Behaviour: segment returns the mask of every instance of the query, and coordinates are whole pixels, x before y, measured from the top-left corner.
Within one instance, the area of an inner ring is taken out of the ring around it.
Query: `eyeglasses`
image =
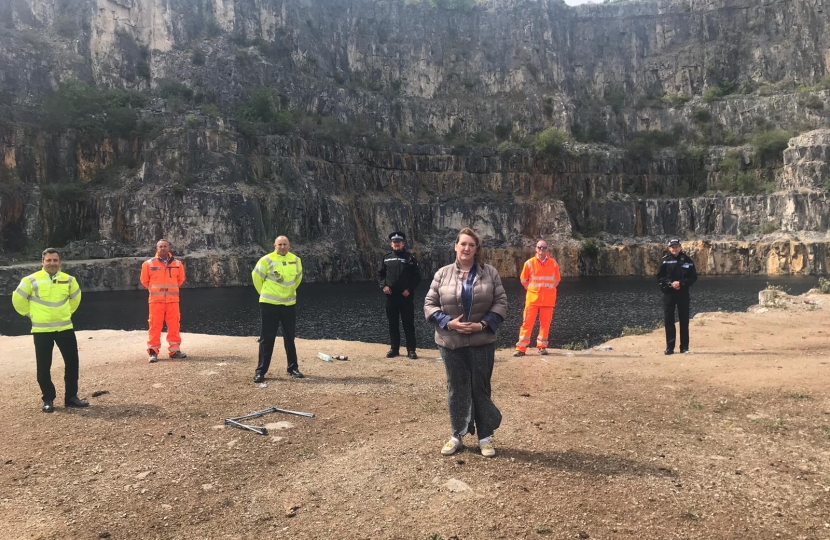
[[[536,246],[536,249],[545,250],[549,249],[548,248],[547,246]]]

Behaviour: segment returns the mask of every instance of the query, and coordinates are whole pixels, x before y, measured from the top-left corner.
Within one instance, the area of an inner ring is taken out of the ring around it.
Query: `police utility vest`
[[[260,259],[252,272],[252,279],[255,287],[260,296],[259,302],[277,305],[294,305],[296,301],[296,291],[302,280],[303,275],[301,259],[290,252],[285,255],[280,255],[276,252],[272,252]]]
[[[74,329],[70,315],[77,310],[81,300],[81,292],[77,279],[59,270],[53,277],[43,269],[24,278],[12,295],[13,306],[18,313],[31,319],[32,325],[32,333],[56,332]]]

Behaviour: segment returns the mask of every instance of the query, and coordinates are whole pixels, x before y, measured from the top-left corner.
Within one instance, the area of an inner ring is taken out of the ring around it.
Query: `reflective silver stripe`
[[[552,289],[557,288],[557,284],[534,283],[533,283],[532,286],[539,288],[550,288]]]
[[[27,293],[22,289],[19,286],[14,292],[18,293],[21,296],[26,299],[30,299],[32,296],[31,294]]]
[[[258,269],[260,268],[255,268],[255,271],[253,271],[263,279],[267,279],[267,275],[263,273]]]
[[[179,295],[178,291],[172,292],[166,292],[162,291],[160,292],[151,292],[150,291],[149,296],[179,296]]]
[[[81,292],[80,288],[71,294],[69,296],[70,299],[74,298],[81,294]]]
[[[154,284],[151,284],[151,288],[156,289],[178,290],[180,288],[176,285]]]
[[[295,284],[297,280],[296,279],[289,282],[281,282],[280,284],[283,286],[291,286]]]
[[[266,294],[262,293],[260,296],[261,299],[265,299],[272,300],[278,302],[283,302],[287,303],[296,301],[296,295],[289,297],[279,297]]]
[[[554,276],[534,276],[533,275],[532,280],[551,281],[560,281]]]
[[[47,323],[32,322],[33,328],[47,328],[67,326],[72,324],[70,320],[63,321],[58,321]]]
[[[32,297],[29,302],[35,303],[49,307],[56,308],[60,307],[64,305],[68,302],[68,298],[58,302],[52,302],[46,301],[36,297]]]
[[[32,276],[28,276],[28,280],[32,283],[33,288],[33,292],[32,294],[36,296],[38,292],[38,283],[36,279]]]

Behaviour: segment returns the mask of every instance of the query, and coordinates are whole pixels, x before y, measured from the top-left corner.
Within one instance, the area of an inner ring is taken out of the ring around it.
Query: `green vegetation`
[[[815,94],[810,93],[799,97],[798,102],[801,106],[814,110],[824,110],[824,103],[823,99],[819,96]]]
[[[711,119],[711,113],[708,108],[700,107],[695,107],[692,111],[692,118],[693,122],[698,123],[708,123]]]
[[[61,84],[57,92],[45,100],[42,109],[46,125],[51,129],[61,131],[68,129],[75,129],[87,138],[98,138],[108,135],[125,138],[137,135],[138,116],[136,111],[144,105],[146,98],[139,93],[114,89],[101,91],[96,87],[75,79],[71,79]]]
[[[679,94],[667,93],[662,97],[662,101],[667,105],[673,108],[682,108],[691,98],[684,94]]]
[[[774,221],[769,221],[763,224],[760,229],[761,234],[771,234],[779,230],[780,230],[780,222],[772,220]]]
[[[70,183],[55,183],[43,185],[42,194],[45,199],[63,202],[77,202],[86,199],[88,195],[88,191],[85,186],[79,183],[72,182]]]
[[[205,62],[206,58],[205,54],[202,50],[197,48],[193,52],[191,57],[191,61],[193,65],[199,66],[203,66]]]
[[[719,170],[717,180],[714,186],[715,189],[722,192],[746,195],[769,193],[774,190],[774,182],[768,181],[765,177],[761,175],[761,171],[741,171],[742,165],[738,158],[736,153],[730,153],[720,162],[718,168]]]
[[[537,135],[533,146],[537,154],[544,157],[556,157],[561,154],[570,138],[567,132],[555,127],[550,127]]]
[[[605,89],[604,96],[605,103],[609,106],[615,114],[620,114],[625,104],[626,94],[623,88],[618,86],[610,86]]]
[[[654,152],[660,149],[671,147],[675,145],[677,141],[673,134],[664,132],[658,130],[638,132],[635,136],[629,143],[627,147],[627,156],[631,159],[642,159],[649,160],[653,159]]]
[[[178,97],[187,100],[192,99],[194,94],[193,90],[184,84],[177,81],[166,79],[159,82],[159,92],[161,96],[166,99]]]
[[[719,86],[717,85],[710,86],[702,95],[704,101],[708,103],[719,100],[728,95],[733,93],[737,88],[736,82],[727,81]]]
[[[582,249],[582,253],[585,257],[596,260],[598,256],[600,251],[600,243],[594,238],[587,238],[583,242]]]
[[[449,10],[470,11],[474,9],[479,2],[476,0],[428,0],[430,5],[439,8]]]
[[[497,148],[497,152],[502,155],[511,153],[522,148],[520,145],[512,141],[504,141],[499,144]]]
[[[751,142],[759,158],[765,161],[777,161],[782,159],[782,152],[787,146],[791,136],[787,131],[776,129],[759,132],[751,138]]]
[[[821,293],[826,294],[830,294],[830,279],[824,277],[820,277],[818,281],[818,287]]]
[[[288,100],[276,93],[273,89],[262,87],[252,91],[247,101],[239,105],[236,110],[238,129],[242,134],[250,137],[267,134],[287,134],[296,124],[296,119],[292,111],[287,109],[288,105]]]

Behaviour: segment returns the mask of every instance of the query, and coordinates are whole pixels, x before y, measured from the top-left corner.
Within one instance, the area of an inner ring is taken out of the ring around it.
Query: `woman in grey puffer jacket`
[[[424,309],[426,319],[435,325],[435,341],[439,348],[446,370],[448,385],[448,405],[453,436],[441,449],[442,455],[452,455],[463,447],[461,439],[465,434],[475,434],[477,428],[482,456],[491,457],[495,455],[495,450],[489,438],[500,425],[502,415],[491,399],[491,379],[495,356],[496,334],[507,313],[507,297],[495,267],[480,263],[481,239],[472,229],[464,228],[458,233],[455,244],[456,262],[437,270],[425,300]]]

